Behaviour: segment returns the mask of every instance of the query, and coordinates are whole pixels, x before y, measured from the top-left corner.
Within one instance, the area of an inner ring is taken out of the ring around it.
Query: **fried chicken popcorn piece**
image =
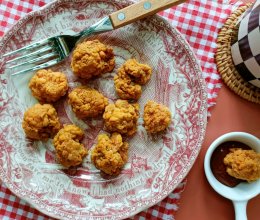
[[[69,103],[71,104],[73,112],[75,113],[78,118],[85,118],[96,117],[99,115],[103,114],[105,108],[108,104],[108,99],[96,90],[95,89],[84,86],[80,86],[72,90],[68,97],[69,97]]]
[[[137,104],[129,104],[128,101],[124,100],[118,100],[113,104],[109,104],[105,109],[105,113],[104,111],[103,118],[105,123],[105,127],[110,131],[113,132],[117,132],[121,134],[126,134],[124,135],[130,136],[134,134],[137,130],[137,122],[139,115],[139,105]]]
[[[74,74],[80,77],[85,79],[89,79],[95,76],[98,76],[104,73],[111,72],[114,68],[115,64],[115,60],[113,50],[111,47],[109,47],[102,43],[98,40],[94,40],[92,41],[86,41],[81,43],[77,45],[76,49],[73,51],[72,58],[71,67],[73,71]]]
[[[54,72],[51,70],[47,70],[43,69],[36,72],[36,73],[31,79],[29,83],[29,87],[32,91],[32,95],[38,100],[43,103],[48,103],[57,101],[60,98],[65,95],[68,89],[68,82],[67,78],[65,74],[61,72]]]
[[[114,76],[115,89],[118,95],[121,99],[133,100],[137,100],[140,98],[142,91],[141,87],[140,85],[133,82],[132,81],[130,77],[123,71],[120,71],[120,68],[118,74]]]
[[[146,84],[150,79],[151,77],[152,70],[150,66],[146,64],[138,63],[136,59],[130,59],[125,62],[120,70],[120,71],[124,71],[126,74],[130,76],[135,83],[142,85]]]
[[[122,137],[121,135],[117,133],[113,133],[110,138],[107,134],[102,134],[98,135],[98,143],[97,143],[92,151],[91,155],[91,159],[96,168],[100,170],[109,175],[115,176],[119,174],[121,170],[127,161],[128,157],[128,143],[122,141]]]
[[[160,132],[166,129],[169,125],[171,121],[171,114],[169,108],[163,105],[150,100],[150,101],[147,102],[144,108],[144,117],[143,115],[145,129],[150,133],[152,134]]]
[[[84,132],[78,127],[72,124],[69,125],[65,125],[57,134],[54,138],[53,141],[54,146],[56,150],[56,156],[58,160],[64,167],[68,167],[80,165],[87,154],[88,153],[83,144],[79,143],[84,137]]]
[[[52,105],[48,104],[35,104],[35,105],[28,109],[24,114],[22,125],[22,126],[27,137],[34,140],[41,140],[45,141],[49,138],[52,138],[59,130],[61,126],[57,113],[55,109]]]
[[[138,63],[135,59],[129,59],[120,67],[117,74],[114,78],[115,88],[118,95],[121,99],[134,100],[138,100],[140,97],[142,92],[141,85],[143,85],[147,83],[151,77],[152,70],[151,67],[145,64]]]
[[[256,180],[260,178],[260,153],[257,153],[253,150],[244,150],[239,148],[235,148],[230,150],[232,151],[224,157],[224,163],[227,167],[226,171],[229,175],[234,177],[238,179],[247,180],[245,181],[251,182]]]

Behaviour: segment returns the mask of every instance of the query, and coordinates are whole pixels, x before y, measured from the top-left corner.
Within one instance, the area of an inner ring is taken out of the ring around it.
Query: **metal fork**
[[[49,67],[59,63],[69,56],[70,53],[80,39],[95,34],[107,32],[134,22],[141,19],[170,7],[181,3],[186,0],[143,0],[113,13],[106,17],[105,17],[96,23],[75,35],[64,35],[56,36],[45,39],[11,52],[4,54],[3,57],[13,56],[21,54],[19,56],[6,62],[8,69],[12,69],[19,68],[30,65],[31,67],[16,71],[11,75],[16,75]],[[20,61],[20,63],[14,65],[14,63]],[[22,55],[24,53],[28,54]],[[22,61],[25,59],[27,61]]]

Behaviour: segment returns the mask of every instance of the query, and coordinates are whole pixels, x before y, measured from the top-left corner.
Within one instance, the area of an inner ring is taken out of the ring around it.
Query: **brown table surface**
[[[211,111],[212,114],[208,121],[204,142],[200,153],[197,159],[187,177],[188,181],[185,189],[181,196],[180,202],[181,202],[179,210],[176,215],[176,220],[231,220],[235,218],[232,202],[222,197],[215,192],[208,183],[205,175],[203,166],[205,154],[210,144],[218,137],[228,132],[237,131],[241,131],[250,133],[260,138],[260,105],[249,102],[241,98],[224,85],[223,85],[219,93],[216,104]],[[248,220],[260,220],[260,195],[259,195],[248,202],[247,210]]]

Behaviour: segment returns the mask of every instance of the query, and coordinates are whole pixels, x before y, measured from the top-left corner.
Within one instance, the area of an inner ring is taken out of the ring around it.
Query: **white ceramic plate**
[[[28,82],[33,73],[12,77],[5,68],[5,60],[1,60],[0,69],[0,178],[13,193],[26,200],[42,212],[57,218],[68,219],[116,219],[128,217],[160,201],[176,188],[190,170],[200,150],[205,132],[207,112],[206,90],[200,67],[190,47],[178,31],[157,15],[111,32],[93,37],[113,47],[116,57],[116,66],[113,73],[106,74],[99,78],[86,83],[96,88],[109,98],[111,102],[117,99],[113,85],[113,76],[120,65],[129,58],[135,58],[140,62],[149,64],[153,69],[153,74],[149,83],[143,87],[143,94],[139,101],[141,118],[138,122],[138,132],[134,137],[128,140],[130,144],[129,159],[121,174],[116,178],[107,180],[102,178],[96,168],[92,165],[88,156],[80,168],[66,170],[55,161],[54,149],[51,142],[29,142],[25,137],[21,125],[24,111],[37,102],[32,96],[28,87]],[[31,13],[19,21],[2,39],[0,46],[0,55],[38,40],[51,36],[63,33],[68,33],[72,34],[81,30],[106,15],[131,3],[124,0],[107,1],[103,0],[59,0],[46,6],[42,10]],[[145,131],[142,120],[143,106],[149,98],[168,106],[172,113],[172,123],[165,133],[152,138]],[[85,130],[85,138],[84,143],[87,149],[91,149],[96,141],[97,135],[103,131],[103,123],[101,119],[84,121],[76,119],[65,98],[55,104],[62,123],[73,123]],[[72,73],[70,67],[70,59],[51,69],[66,72],[69,79],[70,89],[84,82],[78,80]]]

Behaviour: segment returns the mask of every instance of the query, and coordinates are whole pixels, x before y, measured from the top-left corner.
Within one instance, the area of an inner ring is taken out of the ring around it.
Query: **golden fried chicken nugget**
[[[128,157],[128,143],[122,141],[122,137],[121,135],[117,133],[113,133],[110,138],[107,134],[102,134],[98,135],[98,142],[95,146],[91,153],[91,159],[96,168],[100,170],[109,175],[115,176],[119,174],[121,170],[127,161]]]
[[[110,131],[112,132],[116,132],[130,136],[134,134],[137,130],[137,122],[139,115],[139,105],[137,104],[129,104],[128,101],[124,100],[118,100],[113,104],[109,104],[105,109],[105,113],[104,111],[103,118],[105,123],[105,127]]]
[[[65,125],[56,135],[53,140],[53,143],[56,150],[56,156],[58,160],[63,166],[68,167],[80,165],[86,156],[88,152],[84,145],[79,142],[84,138],[84,132],[78,127],[72,124],[68,125]]]
[[[134,100],[138,100],[140,97],[142,92],[141,85],[143,85],[147,83],[151,77],[152,70],[151,67],[145,64],[138,63],[135,59],[129,59],[118,69],[118,73],[116,74],[114,78],[115,88],[118,95],[121,99]]]
[[[166,129],[169,125],[171,121],[171,114],[169,108],[163,105],[150,100],[150,101],[147,102],[144,108],[144,117],[143,115],[145,129],[151,134],[160,132]]]
[[[71,93],[69,93],[69,103],[71,104],[73,112],[75,113],[78,118],[83,118],[96,117],[99,115],[103,114],[105,108],[108,104],[108,99],[96,90],[92,88],[85,86],[80,86],[74,89],[73,89]]]
[[[240,148],[235,148],[230,150],[232,151],[226,155],[224,159],[224,163],[227,167],[226,171],[229,175],[234,177],[238,179],[247,180],[245,181],[251,182],[256,180],[260,178],[260,153],[258,153],[253,150],[244,150]]]
[[[91,41],[86,41],[79,44],[77,46],[73,52],[72,57],[71,67],[73,71],[74,74],[80,77],[85,79],[89,79],[95,76],[98,76],[104,73],[111,72],[114,68],[115,64],[115,60],[113,50],[111,47],[107,46],[99,41],[100,40],[95,40]]]
[[[136,82],[132,82],[131,78],[123,71],[122,70],[121,72],[122,68],[120,68],[117,75],[115,75],[114,79],[115,89],[118,95],[121,99],[132,100],[137,100],[140,98],[142,91],[141,87],[140,85],[135,83]]]
[[[41,102],[44,103],[48,103],[57,101],[60,98],[65,95],[68,89],[68,82],[67,78],[65,74],[61,72],[54,72],[51,70],[47,70],[43,69],[36,72],[36,73],[31,79],[29,83],[29,87],[32,91],[32,95]]]
[[[123,71],[132,78],[133,81],[138,84],[143,85],[145,84],[150,80],[152,72],[152,68],[148,65],[146,64],[138,63],[136,59],[130,59],[125,62],[120,70],[121,71]]]
[[[35,104],[35,105],[28,109],[24,114],[22,125],[22,126],[27,137],[34,140],[41,140],[45,141],[49,138],[52,138],[59,130],[61,126],[57,113],[55,109],[52,105],[48,104]]]

